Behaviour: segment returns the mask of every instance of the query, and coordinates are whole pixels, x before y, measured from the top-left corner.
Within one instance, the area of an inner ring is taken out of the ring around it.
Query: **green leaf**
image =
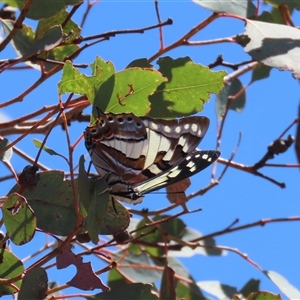
[[[150,111],[150,104],[148,100],[149,95],[152,95],[159,85],[166,80],[161,74],[161,73],[153,69],[131,68],[116,73],[105,81],[99,88],[92,105],[100,107],[102,110],[116,113],[131,112],[139,116],[144,116]]]
[[[270,4],[277,8],[281,5],[283,4],[288,6],[290,8],[290,12],[292,13],[292,9],[296,8],[294,9],[300,10],[300,2],[297,0],[286,0],[288,1],[280,0],[265,0],[265,2]]]
[[[282,293],[286,295],[287,298],[292,299],[300,299],[300,291],[292,285],[281,275],[273,271],[263,271],[264,274],[280,289]]]
[[[37,227],[45,231],[62,236],[66,236],[71,232],[75,225],[77,220],[74,203],[74,196],[72,188],[72,184],[70,180],[64,180],[64,173],[60,171],[48,171],[40,173],[40,178],[35,187],[30,190],[25,190],[23,195],[27,200],[30,206],[33,210],[37,219]],[[18,190],[18,184],[9,192],[11,193]],[[75,187],[77,190],[77,180],[75,180]]]
[[[22,28],[19,30],[17,32],[13,37],[11,41],[11,43],[17,54],[20,57],[24,56],[25,52],[26,54],[32,45],[33,45],[34,41],[34,36],[35,36],[34,32],[32,28],[24,24],[22,24]],[[14,22],[10,20],[6,20],[0,19],[1,22],[3,26],[4,33],[8,36],[13,29],[14,27]],[[39,70],[40,69],[39,65],[27,61],[26,64],[34,68]]]
[[[46,58],[50,60],[59,61],[63,62],[67,58],[72,55],[77,51],[78,51],[79,47],[78,45],[71,45],[67,44],[67,45],[55,47],[55,48],[45,54],[43,54],[39,55],[39,58]],[[55,67],[57,67],[57,64],[48,62],[43,62],[44,67],[45,71],[48,71],[54,68]]]
[[[283,25],[257,21],[247,20],[246,30],[245,34],[249,36],[250,41],[244,49],[252,58],[263,63],[268,66],[277,68],[281,70],[287,70],[292,72],[294,78],[300,79],[300,67],[298,63],[299,57],[299,46],[300,34],[299,30],[290,26]]]
[[[33,0],[33,1],[27,14],[26,13],[26,17],[31,19],[38,20],[51,17],[55,15],[66,8],[68,4],[69,5],[73,5],[78,4],[83,1],[81,0],[67,0],[51,1],[47,1]],[[13,0],[17,3],[19,10],[20,8],[21,10],[24,5],[24,1],[20,0]]]
[[[61,24],[65,21],[69,14],[69,12],[63,10],[59,12],[59,13],[48,18],[41,19],[38,24],[35,34],[35,37],[38,38],[42,37],[53,27],[58,25],[56,24]],[[64,34],[68,35],[68,39],[66,41],[67,44],[70,43],[80,34],[81,30],[79,26],[70,19],[68,21],[62,29]]]
[[[233,96],[240,92],[243,88],[242,84],[239,79],[235,79],[230,85],[226,85],[221,92],[216,98],[216,112],[219,120],[222,120],[226,111],[226,110],[228,103],[228,97]],[[246,102],[246,95],[244,90],[237,99],[231,101],[231,103],[229,109],[233,110],[237,112],[242,112],[245,106]]]
[[[178,299],[200,300],[208,300],[208,298],[204,297],[199,288],[196,284],[193,284],[185,282],[178,281],[176,287],[176,295]]]
[[[157,243],[165,242],[167,238],[171,238],[173,236],[180,239],[182,238],[186,225],[182,220],[178,218],[174,218],[158,225],[162,229],[153,231],[153,227],[150,226],[145,228],[141,231],[136,232],[134,236],[138,236],[143,233],[143,237],[140,238],[141,241],[144,241],[150,244],[153,244],[153,247],[149,246],[145,246],[145,250],[152,256],[160,256],[164,254],[166,250],[155,247]],[[157,216],[152,221],[158,221],[170,217],[167,215],[163,215]],[[141,228],[148,222],[143,218],[137,226],[137,228]],[[164,234],[162,237],[162,232],[166,233],[170,235],[170,237],[168,237]]]
[[[122,265],[118,266],[118,269],[124,277],[137,282],[148,283],[152,283],[157,281],[161,279],[162,272],[158,271],[153,268],[147,268],[147,266],[153,266],[150,261],[148,256],[144,253],[137,255],[130,253],[124,255],[124,251],[122,250],[118,252],[112,253],[113,258],[116,260],[122,259]],[[135,269],[131,267],[132,264],[135,265]]]
[[[153,65],[150,64],[146,58],[142,58],[134,60],[125,68],[127,69],[136,67],[145,68],[153,68]]]
[[[0,160],[4,161],[9,162],[12,156],[13,152],[12,148],[9,148],[9,149],[2,153],[1,152],[0,154]],[[5,138],[4,137],[2,141],[0,141],[0,151],[5,148],[6,146],[10,144],[9,140]]]
[[[264,292],[251,293],[247,298],[247,300],[280,300],[282,299],[280,295],[276,294],[275,294],[268,292],[262,291]]]
[[[24,278],[23,279],[20,291],[18,295],[18,300],[37,299],[42,299],[46,298],[46,291],[48,287],[48,277],[46,271],[42,268],[35,268],[30,272],[25,274]]]
[[[267,11],[263,11],[260,15],[256,17],[257,16],[252,17],[251,19],[253,20],[272,23],[276,23],[278,22],[274,22],[274,21],[273,17],[271,13]]]
[[[20,275],[25,271],[24,265],[22,264],[21,260],[9,251],[5,249],[1,249],[1,259],[0,278],[3,279],[10,279]],[[16,289],[8,285],[4,285],[3,283],[0,283],[0,297],[3,295],[10,295],[16,293]],[[13,282],[14,285],[19,288],[21,287],[22,280],[21,279]]]
[[[196,298],[190,298],[193,299],[204,299],[204,298],[198,286],[193,278],[190,274],[188,270],[181,264],[181,262],[174,258],[170,257],[168,257],[167,263],[175,272],[175,273],[183,279],[181,283],[188,287],[189,291],[187,292],[185,288],[184,288],[180,285],[177,284],[176,291],[176,293],[177,297],[182,296],[182,292],[184,294],[191,295]],[[162,256],[157,258],[152,258],[152,261],[158,266],[164,266],[166,263],[166,258]],[[185,299],[189,299],[188,297]],[[177,293],[180,293],[180,295],[178,294]]]
[[[205,246],[215,246],[216,244],[214,239],[212,238],[207,238],[209,239],[201,240],[200,244],[204,244],[204,247],[198,247],[194,249],[190,247],[186,246],[182,247],[180,251],[168,251],[168,256],[171,257],[191,257],[197,254],[203,255],[208,256],[206,255],[216,256],[223,255],[224,251],[217,249],[211,249],[210,247],[206,248]],[[188,242],[200,238],[204,235],[198,231],[195,230],[189,227],[185,228],[184,233],[181,239],[184,241]]]
[[[130,215],[128,211],[120,202],[113,199],[110,199],[112,200],[108,202],[108,206],[106,212],[106,213],[100,221],[99,234],[107,235],[111,235],[122,232],[128,228],[130,221]],[[116,214],[117,211],[117,216]]]
[[[152,285],[148,284],[138,283],[134,283],[132,284],[122,284],[108,292],[102,293],[97,294],[89,296],[85,296],[86,299],[109,300],[121,300],[119,299],[126,300],[158,300],[158,297],[151,292]]]
[[[33,237],[35,233],[36,225],[36,218],[32,210],[27,203],[25,198],[18,194],[14,193],[9,195],[7,199],[4,203],[2,207],[3,219],[8,235],[13,243],[17,245],[22,245],[29,242]]]
[[[239,292],[239,294],[242,294],[246,299],[248,295],[253,292],[258,292],[259,290],[260,280],[250,279]]]
[[[92,189],[92,200],[88,211],[87,222],[88,233],[93,243],[96,244],[98,243],[98,234],[100,230],[100,227],[102,223],[107,210],[109,198],[108,187],[104,179],[93,180]]]
[[[124,277],[120,273],[117,269],[114,268],[110,270],[108,274],[108,277],[107,281],[108,285],[111,289],[118,288],[120,284],[126,284],[126,281]]]
[[[63,35],[61,26],[55,26],[51,28],[41,37],[36,39],[35,39],[28,49],[27,50],[23,55],[24,57],[28,57],[33,55],[38,54],[45,52],[47,52],[53,49],[62,42],[63,38]]]
[[[93,73],[92,76],[88,76],[79,72],[76,68],[74,68],[71,62],[67,61],[64,66],[61,80],[58,84],[59,92],[61,94],[70,93],[74,93],[83,95],[87,95],[87,96],[90,101],[94,99],[95,93],[95,88],[104,80],[105,76],[105,70],[99,67],[99,63],[103,62],[98,58],[94,64],[92,64]]]
[[[149,116],[157,118],[174,118],[194,114],[203,110],[205,102],[208,102],[211,93],[219,93],[223,87],[223,77],[227,74],[223,71],[214,72],[199,64],[195,64],[191,59],[187,57],[174,60],[169,57],[165,57],[158,60],[159,70],[168,80],[168,82],[161,84],[150,98],[151,106],[151,110]]]
[[[84,161],[85,163],[84,157],[82,154],[79,161],[78,187],[78,196],[80,208],[80,213],[83,218],[87,217],[89,208],[91,203],[90,194],[91,186],[91,182],[89,179],[84,167]]]
[[[41,146],[43,150],[52,156],[52,155],[56,155],[61,156],[60,154],[53,150],[54,149],[49,148],[45,145],[42,146],[42,142],[37,139],[34,138],[33,141],[34,145],[38,148],[41,148]]]
[[[214,12],[221,12],[240,16],[246,18],[248,18],[255,15],[256,9],[255,5],[250,1],[248,0],[233,0],[217,1],[197,0],[193,0],[193,2],[199,5],[204,8],[205,8]]]
[[[272,68],[263,64],[260,64],[256,67],[255,67],[252,73],[252,77],[251,82],[252,83],[255,81],[264,79],[269,77],[270,73],[270,72]]]

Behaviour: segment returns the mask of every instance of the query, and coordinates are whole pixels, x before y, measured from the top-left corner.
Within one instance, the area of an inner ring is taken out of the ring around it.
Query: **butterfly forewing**
[[[219,151],[210,150],[206,151],[197,151],[188,156],[178,165],[160,174],[154,178],[146,181],[132,188],[139,194],[144,194],[155,191],[162,188],[166,186],[177,182],[188,177],[190,177],[206,168],[211,164],[219,157],[220,153]]]

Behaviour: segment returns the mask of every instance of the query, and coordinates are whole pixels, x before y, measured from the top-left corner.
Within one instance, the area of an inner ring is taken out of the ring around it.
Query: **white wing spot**
[[[196,167],[195,164],[192,168],[191,167],[189,171],[192,173],[195,171],[196,171]]]
[[[186,159],[187,161],[191,159],[191,156],[187,156]]]
[[[166,133],[170,133],[171,131],[171,130],[170,126],[166,126],[165,125],[164,130]]]
[[[195,157],[196,158],[198,159],[200,156],[200,154],[196,154]]]
[[[173,170],[168,174],[169,179],[170,178],[176,178],[181,172],[182,171],[177,168]]]
[[[153,122],[150,124],[151,126],[150,125],[151,129],[156,130],[158,129],[158,125],[155,123]]]
[[[184,127],[185,130],[188,130],[190,128],[190,124],[185,124]]]
[[[206,160],[210,157],[206,154],[205,154],[201,157],[205,160]]]
[[[192,124],[191,129],[193,133],[198,134],[199,134],[198,126],[196,124]],[[200,131],[201,133],[201,130]]]
[[[179,134],[181,131],[181,130],[180,126],[176,126],[175,131],[175,133]]]
[[[202,135],[202,131],[200,127],[198,131],[198,136],[201,137]]]
[[[190,161],[186,166],[190,168],[193,168],[195,165],[196,164],[192,161]]]

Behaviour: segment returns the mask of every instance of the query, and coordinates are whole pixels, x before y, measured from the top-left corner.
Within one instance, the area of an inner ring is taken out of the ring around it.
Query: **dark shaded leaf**
[[[58,13],[52,16],[52,17],[41,19],[38,24],[35,34],[36,38],[38,38],[44,36],[47,31],[58,24],[62,24],[65,21],[69,14],[67,11],[62,10]],[[68,39],[66,41],[67,44],[73,41],[75,37],[79,35],[81,30],[77,24],[75,23],[70,19],[68,21],[62,29],[64,34],[68,35]],[[72,33],[71,35],[69,34]]]
[[[152,266],[152,264],[148,256],[144,253],[139,254],[141,255],[137,255],[130,253],[124,255],[124,251],[120,251],[113,254],[113,258],[119,261],[121,257],[123,259],[121,261],[122,265],[118,267],[118,271],[126,278],[127,278],[131,281],[146,283],[152,283],[157,281],[161,279],[162,272],[156,270],[152,268],[147,269],[147,265]],[[131,266],[132,264],[136,266],[133,269]]]
[[[272,68],[263,64],[260,64],[256,67],[255,67],[252,73],[252,74],[251,82],[253,83],[255,81],[264,79],[269,77],[270,73],[270,72]]]
[[[54,26],[47,31],[43,37],[34,40],[33,42],[27,50],[23,55],[25,57],[29,57],[33,55],[42,53],[43,52],[47,52],[51,50],[60,44],[63,40],[63,35],[62,28],[59,26]]]
[[[18,56],[22,57],[29,50],[32,45],[34,41],[34,37],[35,35],[33,29],[25,24],[22,24],[22,28],[19,30],[17,32],[13,37],[11,43],[15,50]],[[3,26],[3,29],[6,35],[9,35],[12,30],[13,30],[14,26],[14,22],[10,20],[0,20]],[[26,64],[36,69],[40,69],[41,68],[37,65],[29,62],[26,62]]]
[[[45,1],[33,0],[33,1],[27,14],[26,13],[26,17],[31,19],[38,20],[45,18],[48,18],[53,16],[60,12],[61,10],[65,10],[65,8],[69,5],[73,5],[78,4],[82,2],[82,0],[71,0],[49,1]],[[20,9],[24,6],[24,2],[21,0],[14,0],[17,4],[19,9]]]
[[[100,293],[95,295],[89,296],[85,296],[86,299],[109,300],[121,300],[119,299],[126,300],[156,300],[159,298],[151,292],[151,287],[153,287],[149,284],[138,283],[134,283],[132,284],[123,284],[113,289],[109,292],[105,293]]]
[[[18,300],[36,299],[45,299],[46,297],[46,291],[48,287],[48,277],[46,271],[42,268],[36,268],[34,269],[28,273],[26,273],[24,278],[23,279],[20,291],[18,295]]]
[[[94,244],[98,244],[98,234],[103,223],[103,220],[107,212],[108,205],[110,198],[109,199],[108,187],[104,179],[97,179],[92,181],[92,189],[91,193],[92,195],[92,199],[88,210],[87,221],[86,219],[88,232],[91,239]]]
[[[277,23],[279,22],[274,22],[274,19],[271,13],[267,11],[263,11],[259,16],[254,16],[250,18],[250,19],[258,21],[273,23]]]
[[[178,299],[200,300],[208,300],[208,298],[204,297],[196,283],[193,283],[193,284],[185,282],[177,281],[176,288],[176,295]]]
[[[153,68],[153,65],[150,64],[146,58],[142,58],[134,60],[125,68],[127,69],[136,67],[145,68]]]
[[[91,203],[90,194],[91,186],[91,182],[89,179],[84,167],[84,157],[83,154],[80,158],[79,163],[78,185],[78,196],[80,208],[80,213],[83,218],[87,217],[89,208]]]
[[[258,292],[259,290],[260,280],[250,279],[239,292],[239,294],[242,294],[246,299],[248,295],[253,292]]]
[[[226,85],[223,89],[220,94],[216,96],[216,112],[219,120],[222,120],[226,111],[227,106],[229,105],[228,102],[228,97],[232,97],[238,94],[243,88],[242,84],[239,79],[235,79],[230,85]],[[241,95],[236,99],[234,100],[230,100],[231,102],[229,108],[229,109],[233,110],[237,112],[242,112],[245,106],[246,102],[246,95],[244,90]]]
[[[224,251],[217,249],[212,249],[208,247],[206,249],[205,245],[208,246],[216,246],[215,239],[211,238],[208,239],[203,240],[199,243],[204,244],[204,247],[200,247],[200,246],[194,249],[190,247],[186,246],[182,247],[179,251],[170,251],[168,252],[168,256],[175,257],[191,257],[197,254],[203,255],[207,256],[208,255],[216,256],[223,255]],[[183,235],[181,239],[184,241],[189,242],[200,238],[204,235],[202,233],[194,229],[187,227],[185,230]]]
[[[64,173],[60,171],[48,171],[39,173],[40,179],[35,187],[30,190],[25,190],[23,194],[36,216],[37,220],[37,227],[48,232],[59,235],[66,236],[71,232],[75,225],[77,218],[75,210],[72,185],[70,180],[64,180]],[[19,190],[18,184],[9,193]],[[75,180],[75,186],[77,189],[77,180]]]
[[[119,233],[127,229],[129,225],[130,221],[130,215],[128,211],[120,202],[113,199],[110,199],[106,212],[106,213],[100,221],[99,232],[99,234],[107,235],[111,235]],[[117,216],[116,214],[117,211]]]

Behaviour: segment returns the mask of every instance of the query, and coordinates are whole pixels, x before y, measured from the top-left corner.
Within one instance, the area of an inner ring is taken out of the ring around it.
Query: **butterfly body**
[[[209,125],[209,119],[205,117],[195,116],[172,120],[154,119],[147,117],[138,117],[131,113],[116,114],[110,113],[104,113],[98,108],[98,117],[95,125],[87,127],[84,134],[85,138],[85,143],[95,167],[100,176],[104,178],[110,187],[110,193],[121,200],[131,203],[140,203],[145,193],[149,193],[197,173],[217,159],[219,155],[219,151],[195,151],[195,149],[205,135]]]

